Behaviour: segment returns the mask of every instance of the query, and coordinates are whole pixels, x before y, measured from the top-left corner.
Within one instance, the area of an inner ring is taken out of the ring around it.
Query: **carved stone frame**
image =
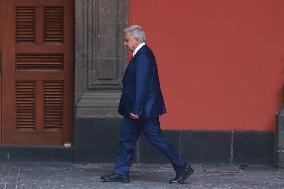
[[[90,117],[94,118],[119,117],[117,110],[122,87],[121,82],[122,77],[127,64],[127,51],[123,44],[124,34],[123,30],[128,22],[128,0],[75,0],[75,104],[75,118],[83,118]]]

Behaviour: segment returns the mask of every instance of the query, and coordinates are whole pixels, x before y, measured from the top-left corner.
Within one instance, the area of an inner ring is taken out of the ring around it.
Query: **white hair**
[[[124,30],[125,34],[126,32],[130,32],[133,37],[135,37],[139,39],[141,43],[145,41],[146,39],[145,33],[142,28],[143,27],[141,27],[138,25],[131,25],[127,27]]]

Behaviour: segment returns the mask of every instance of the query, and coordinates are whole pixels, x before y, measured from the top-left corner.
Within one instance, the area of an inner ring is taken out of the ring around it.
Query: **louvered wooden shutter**
[[[64,26],[64,11],[63,7],[45,7],[44,10],[44,41],[50,43],[63,43],[64,39]]]
[[[64,62],[64,58],[63,54],[17,54],[16,57],[16,69],[19,70],[63,70]]]
[[[16,41],[19,42],[34,42],[35,40],[35,7],[25,7],[17,6],[16,9]]]
[[[64,98],[64,94],[63,96],[64,90],[64,83],[61,81],[45,81],[44,84],[44,127],[47,128],[61,128],[63,125],[63,116]]]
[[[36,86],[34,81],[24,81],[26,82],[20,81],[16,81],[16,125],[18,129],[22,129],[27,128],[34,129],[35,127],[35,109],[36,111],[35,102],[35,88]]]
[[[71,141],[71,131],[73,112],[73,45],[74,38],[73,27],[74,19],[73,8],[74,0],[10,0],[5,2],[6,9],[3,14],[8,18],[4,23],[7,28],[4,37],[3,45],[7,48],[4,53],[5,66],[4,67],[4,88],[6,89],[3,94],[4,101],[3,142],[9,144],[61,144]]]

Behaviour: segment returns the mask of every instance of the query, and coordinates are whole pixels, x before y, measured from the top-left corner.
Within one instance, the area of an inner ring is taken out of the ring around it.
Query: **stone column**
[[[121,123],[121,117],[117,112],[122,86],[121,82],[127,63],[127,51],[123,44],[124,38],[124,34],[123,30],[126,26],[128,22],[128,0],[75,0],[75,89],[74,112],[75,123],[74,126],[74,160],[87,162],[98,161],[112,162],[118,146],[119,127]]]

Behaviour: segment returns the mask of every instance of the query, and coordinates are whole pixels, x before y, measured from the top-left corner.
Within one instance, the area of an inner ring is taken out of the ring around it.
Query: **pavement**
[[[189,178],[185,184],[168,184],[168,180],[176,176],[170,164],[134,164],[130,173],[130,183],[125,184],[121,183],[110,183],[100,182],[100,175],[111,173],[113,164],[101,164],[97,163],[93,164],[59,163],[34,162],[8,163],[0,162],[0,189],[145,189],[166,189],[170,188],[179,189],[284,189],[284,169],[275,169],[274,167],[266,165],[260,165],[240,166],[224,164],[192,164],[195,171]]]

